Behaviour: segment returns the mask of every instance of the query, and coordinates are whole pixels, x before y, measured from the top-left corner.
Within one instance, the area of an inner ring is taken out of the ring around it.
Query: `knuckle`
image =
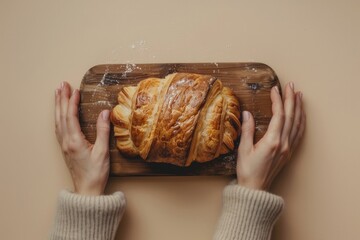
[[[287,114],[286,116],[287,120],[288,118],[292,123],[294,119],[294,114],[290,113],[291,114]]]
[[[268,145],[271,151],[273,152],[277,152],[279,150],[280,146],[280,138],[270,138],[268,141]]]
[[[242,134],[245,134],[246,135],[252,132],[252,128],[248,126],[243,126],[242,130]]]
[[[69,153],[71,154],[77,152],[77,151],[79,148],[79,142],[77,138],[73,136],[68,138],[63,142],[62,148],[65,153]]]
[[[300,139],[302,139],[304,134],[304,131],[301,131],[299,132],[297,137]]]
[[[301,130],[302,123],[301,125],[301,121],[297,121],[295,124],[295,127],[298,132],[299,130],[300,128]]]
[[[65,118],[67,117],[65,112],[61,111],[60,115],[60,119],[63,121],[63,119],[67,119]]]
[[[71,122],[71,120],[72,120],[70,115],[68,113],[65,118],[67,123]]]
[[[282,146],[280,153],[281,155],[285,156],[289,155],[290,151],[290,148],[288,142]]]
[[[98,131],[107,132],[111,131],[110,130],[110,126],[108,125],[102,125],[98,126]]]
[[[242,124],[241,131],[242,134],[254,134],[252,133],[256,130],[255,129],[254,123],[253,123],[249,121],[246,121],[248,122]]]
[[[62,136],[63,135],[59,134],[56,130],[55,133],[58,143],[60,143],[61,146],[62,144]]]
[[[68,151],[66,152],[71,153],[75,153],[77,149],[75,145],[71,144],[69,144],[68,147]]]
[[[285,118],[285,113],[282,111],[279,113],[278,114],[279,119],[283,121]]]
[[[68,145],[66,141],[64,141],[61,146],[61,148],[64,153],[68,153],[69,152],[68,148],[69,149]]]
[[[60,136],[60,131],[57,125],[55,128],[55,132],[56,136],[60,137],[58,136]]]
[[[69,151],[74,152],[78,149],[79,143],[77,139],[73,137],[70,138],[69,147]]]
[[[278,151],[280,147],[280,141],[276,140],[277,141],[274,141],[272,145],[271,146],[271,147],[273,151]]]
[[[62,131],[61,124],[57,122],[55,124],[55,132],[57,135],[61,135],[62,133]]]

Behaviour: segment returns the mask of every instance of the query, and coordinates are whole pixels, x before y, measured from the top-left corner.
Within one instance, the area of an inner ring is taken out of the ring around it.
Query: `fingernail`
[[[279,90],[278,86],[276,86],[274,87],[277,93],[279,94]]]
[[[75,89],[72,91],[72,95],[74,95],[76,93],[77,89]]]
[[[302,101],[303,93],[301,92],[299,92],[299,96]]]
[[[289,85],[292,90],[294,90],[294,83],[292,82],[290,82]]]
[[[56,88],[55,93],[56,96],[59,95],[59,89],[57,89]]]
[[[63,81],[61,84],[61,89],[63,89],[65,84]]]
[[[243,111],[243,120],[244,122],[249,120],[250,114],[248,111]]]
[[[109,114],[110,114],[109,110],[105,110],[102,112],[102,116],[103,120],[106,120],[106,122],[109,118]]]

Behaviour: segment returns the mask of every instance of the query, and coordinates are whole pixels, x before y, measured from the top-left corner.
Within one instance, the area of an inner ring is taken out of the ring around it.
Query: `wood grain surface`
[[[230,87],[238,98],[241,106],[241,111],[245,110],[249,111],[254,115],[256,126],[255,141],[258,141],[266,131],[272,115],[271,109],[270,90],[273,86],[277,85],[281,91],[278,78],[273,70],[267,65],[260,63],[185,63],[183,64],[122,64],[100,65],[95,66],[88,70],[84,76],[80,88],[81,99],[79,109],[80,125],[87,139],[94,144],[96,137],[96,121],[99,113],[105,109],[112,109],[117,103],[117,94],[123,86],[135,85],[140,81],[149,77],[156,77],[163,78],[167,75],[174,72],[182,72],[204,74],[212,75],[222,80],[224,86]],[[113,135],[113,129],[110,134],[110,154],[111,168],[110,172],[112,176],[181,175],[231,175],[235,174],[236,164],[236,150],[232,153],[221,156],[214,160],[204,163],[194,163],[188,167],[178,167],[170,164],[160,163],[148,163],[139,158],[127,159],[120,154],[116,147],[116,140]]]

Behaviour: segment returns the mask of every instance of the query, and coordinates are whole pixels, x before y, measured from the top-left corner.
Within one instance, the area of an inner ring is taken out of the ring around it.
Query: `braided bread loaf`
[[[113,108],[110,118],[114,126],[114,134],[117,140],[117,146],[121,153],[130,157],[139,156],[147,162],[160,162],[169,163],[179,166],[189,166],[193,161],[204,162],[211,160],[234,149],[234,141],[239,137],[240,129],[240,110],[238,100],[229,88],[223,86],[220,80],[210,76],[188,73],[175,73],[167,76],[163,79],[157,78],[150,78],[143,80],[136,86],[123,87],[118,96],[118,104]]]

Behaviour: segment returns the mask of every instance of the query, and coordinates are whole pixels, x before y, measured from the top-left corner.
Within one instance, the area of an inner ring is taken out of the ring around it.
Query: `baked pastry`
[[[240,111],[239,102],[231,90],[223,85],[220,80],[212,76],[189,73],[175,73],[168,75],[163,79],[157,78],[148,78],[139,82],[137,86],[129,86],[122,88],[118,95],[118,104],[113,108],[110,118],[114,126],[114,134],[117,140],[117,146],[121,153],[130,157],[139,156],[147,162],[156,162],[169,163],[179,166],[189,166],[193,161],[206,162],[235,149],[234,143],[240,134]]]

